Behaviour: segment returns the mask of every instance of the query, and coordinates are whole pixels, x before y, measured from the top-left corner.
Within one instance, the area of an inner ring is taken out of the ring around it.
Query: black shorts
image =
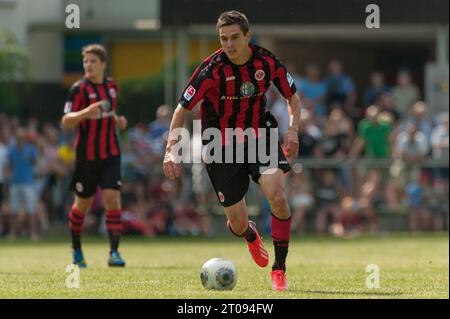
[[[237,203],[245,196],[249,186],[249,174],[254,182],[258,183],[262,173],[268,169],[269,169],[273,172],[280,168],[284,173],[288,172],[291,168],[283,153],[280,143],[278,143],[278,161],[269,167],[267,163],[261,163],[258,159],[254,162],[245,161],[244,163],[214,163],[206,164],[206,169],[220,203],[224,207],[228,207]]]
[[[80,197],[85,198],[90,197],[95,194],[98,185],[103,189],[111,189],[120,190],[121,186],[121,163],[120,156],[114,156],[116,157],[111,157],[104,160],[84,162],[76,163],[75,171],[69,187],[70,190],[75,192]]]

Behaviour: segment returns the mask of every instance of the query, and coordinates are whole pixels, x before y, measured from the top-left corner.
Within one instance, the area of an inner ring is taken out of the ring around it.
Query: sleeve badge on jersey
[[[289,73],[287,72],[286,74],[289,85],[291,87],[293,83],[293,79]]]
[[[196,92],[196,90],[191,84],[185,91],[183,95],[184,97],[187,101],[190,101],[195,94]]]
[[[70,113],[72,109],[72,102],[66,102],[65,106],[64,107],[64,113]]]

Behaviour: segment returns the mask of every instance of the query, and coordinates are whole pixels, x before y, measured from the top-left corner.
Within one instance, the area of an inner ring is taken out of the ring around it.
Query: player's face
[[[103,79],[104,72],[106,67],[106,63],[101,61],[99,57],[95,54],[91,53],[86,53],[83,58],[83,65],[86,77],[89,79]]]
[[[249,31],[245,36],[239,25],[231,25],[219,28],[219,36],[222,48],[227,56],[231,61],[239,61],[242,57],[248,48],[248,44],[251,37],[251,32]]]

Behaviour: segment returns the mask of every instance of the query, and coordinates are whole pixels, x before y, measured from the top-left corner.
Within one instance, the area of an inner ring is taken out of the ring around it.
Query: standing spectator
[[[449,160],[449,113],[445,113],[441,115],[441,124],[436,127],[432,132],[431,139],[432,154],[433,158],[438,159],[445,160]],[[436,170],[435,177],[444,180],[448,180],[449,174],[448,175],[449,169],[448,167],[443,167]]]
[[[397,110],[394,104],[392,93],[388,92],[386,92],[381,94],[378,98],[375,103],[379,108],[380,112],[387,113],[390,115],[393,121],[394,125],[397,125],[401,117],[401,115]]]
[[[306,68],[306,78],[302,79],[300,83],[299,91],[303,101],[305,108],[309,110],[319,121],[327,116],[327,108],[325,103],[327,92],[327,86],[325,82],[321,80],[320,75],[320,71],[317,65],[313,64],[309,64]]]
[[[11,172],[10,189],[11,221],[10,220],[11,239],[15,239],[17,235],[17,216],[24,202],[26,211],[29,218],[31,240],[35,241],[39,239],[38,234],[38,217],[36,213],[37,198],[36,197],[33,178],[34,168],[37,158],[37,150],[34,145],[27,143],[26,138],[26,131],[21,127],[16,130],[16,143],[10,148],[9,155],[9,164]]]
[[[376,102],[384,93],[389,92],[389,87],[385,84],[384,80],[384,76],[383,72],[375,71],[371,73],[370,78],[370,85],[365,89],[364,94],[363,101],[364,99],[364,106],[369,106],[375,104]]]
[[[288,129],[290,120],[289,114],[287,111],[287,105],[286,101],[281,95],[277,94],[276,99],[273,104],[270,110],[270,111],[275,118],[278,124],[278,131],[280,139],[283,139]]]
[[[299,132],[299,158],[312,158],[319,155],[319,144],[322,136],[320,130],[317,126],[313,124],[310,112],[306,110],[302,110],[300,119]]]
[[[406,132],[401,132],[398,136],[396,140],[394,151],[394,156],[404,161],[409,164],[420,164],[426,157],[428,153],[429,149],[429,145],[425,135],[422,132],[418,131],[418,127],[416,123],[411,123]]]
[[[388,158],[390,155],[390,143],[389,139],[392,128],[392,124],[389,122],[379,120],[379,109],[375,106],[370,106],[366,111],[366,118],[359,123],[357,132],[358,136],[353,144],[352,149],[349,155],[353,158],[357,157],[364,150],[366,157],[375,158]]]
[[[5,223],[4,225],[3,205],[4,195],[5,197],[6,178],[5,174],[6,172],[6,168],[8,160],[8,149],[4,135],[2,130],[0,130],[0,236],[4,233]]]
[[[397,75],[397,85],[393,88],[392,92],[395,106],[402,116],[405,116],[409,113],[410,107],[420,99],[420,93],[419,89],[416,85],[412,83],[411,74],[406,70],[401,70]]]
[[[148,132],[151,140],[153,151],[158,154],[162,155],[164,151],[165,143],[170,126],[170,123],[173,111],[173,108],[167,105],[160,105],[156,112],[156,119],[149,124],[148,128]]]
[[[332,110],[325,124],[324,134],[321,143],[321,152],[325,157],[339,159],[345,159],[350,148],[354,137],[354,129],[352,121],[346,116],[342,109],[337,108],[337,109]]]
[[[417,126],[419,131],[423,133],[428,141],[432,140],[431,139],[431,134],[433,129],[435,125],[434,121],[428,114],[428,107],[426,103],[422,101],[418,101],[412,106],[410,115],[403,123],[401,130],[405,131],[411,124],[415,123]]]
[[[348,116],[349,116],[354,120],[360,118],[361,114],[361,110],[355,108],[356,94],[356,89],[354,83],[352,79],[349,75],[345,74],[343,68],[342,64],[338,59],[334,59],[329,62],[328,68],[329,75],[326,81],[328,92],[327,99],[327,103],[329,106],[335,103],[341,104]]]

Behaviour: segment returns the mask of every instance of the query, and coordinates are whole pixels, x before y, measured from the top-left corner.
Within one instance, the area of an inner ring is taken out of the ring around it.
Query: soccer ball
[[[232,290],[237,282],[237,271],[235,267],[232,262],[226,259],[220,258],[214,258],[207,261],[202,267],[200,275],[201,282],[203,286],[207,289],[212,290]]]

